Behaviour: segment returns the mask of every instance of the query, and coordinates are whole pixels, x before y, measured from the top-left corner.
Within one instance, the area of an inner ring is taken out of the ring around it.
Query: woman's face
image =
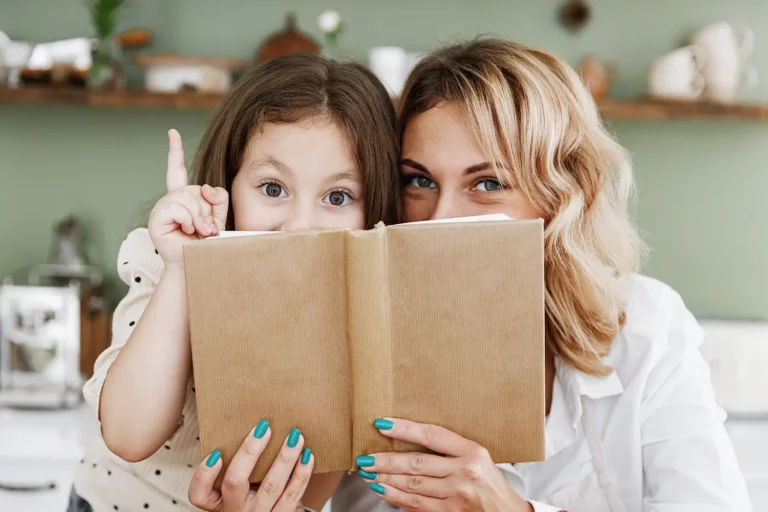
[[[362,229],[364,225],[364,211],[361,176],[347,146],[345,136],[334,123],[322,120],[309,120],[293,124],[266,124],[249,142],[242,165],[233,181],[231,196],[236,230],[259,231],[293,231],[334,228]]]
[[[492,167],[475,144],[458,111],[452,104],[442,104],[412,118],[408,123],[404,132],[400,169],[404,184],[405,221],[409,222],[500,213],[515,219],[539,218],[538,212],[522,193],[509,175],[506,182],[499,181]]]

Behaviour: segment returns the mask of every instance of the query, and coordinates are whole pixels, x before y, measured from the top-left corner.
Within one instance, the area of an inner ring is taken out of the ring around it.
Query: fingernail
[[[368,472],[362,469],[358,469],[358,475],[363,478],[366,479],[371,480],[375,480],[377,476],[377,474],[376,473]]]
[[[370,484],[370,489],[377,493],[382,495],[385,494],[385,488],[381,485],[375,482]]]
[[[311,458],[312,453],[311,449],[307,448],[305,448],[302,452],[301,459],[301,463],[304,465],[308,464]]]
[[[381,430],[388,430],[392,429],[394,425],[392,421],[391,420],[383,419],[380,418],[375,420],[374,425],[375,428]]]
[[[364,467],[373,466],[375,463],[375,458],[372,456],[365,456],[361,455],[356,457],[356,466],[360,467]]]
[[[210,468],[214,466],[218,461],[221,457],[221,452],[217,449],[215,449],[209,456],[207,460],[206,461],[206,466]]]
[[[300,436],[300,430],[296,429],[297,428],[292,428],[288,437],[287,444],[289,448],[291,448],[295,447],[298,443]]]
[[[257,425],[254,431],[254,438],[260,439],[264,436],[267,431],[269,427],[269,422],[262,418]]]

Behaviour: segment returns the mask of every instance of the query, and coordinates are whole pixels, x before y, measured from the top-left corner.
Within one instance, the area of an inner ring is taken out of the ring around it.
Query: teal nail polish
[[[377,474],[376,473],[368,472],[362,469],[358,469],[358,475],[363,478],[366,479],[371,480],[375,480],[377,476]]]
[[[382,430],[388,430],[392,429],[394,425],[392,421],[391,420],[383,419],[376,419],[374,423],[374,427],[377,429]]]
[[[370,484],[370,489],[377,493],[382,495],[385,494],[385,488],[381,485],[375,482]]]
[[[254,438],[260,439],[264,436],[267,431],[269,427],[269,422],[262,418],[257,425],[254,431]]]
[[[362,456],[362,455],[356,457],[356,465],[359,467],[364,467],[373,466],[375,463],[375,458],[372,456]]]
[[[311,449],[307,448],[305,448],[302,452],[301,459],[301,463],[304,465],[308,464],[310,461],[312,453]]]
[[[210,468],[211,467],[212,467],[218,462],[221,457],[221,452],[217,449],[211,453],[206,461],[206,466]]]
[[[288,437],[287,444],[289,448],[291,448],[295,447],[298,443],[300,436],[300,432],[297,428],[292,428]]]

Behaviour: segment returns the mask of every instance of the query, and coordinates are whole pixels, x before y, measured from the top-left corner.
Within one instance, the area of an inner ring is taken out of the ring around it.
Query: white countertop
[[[99,434],[93,411],[82,403],[77,409],[58,411],[32,411],[0,409],[0,483],[22,484],[56,482],[56,489],[36,492],[13,492],[0,490],[0,511],[57,512],[65,510],[75,468],[90,441]],[[768,512],[768,420],[729,420],[726,425],[742,469],[748,482],[755,512]]]

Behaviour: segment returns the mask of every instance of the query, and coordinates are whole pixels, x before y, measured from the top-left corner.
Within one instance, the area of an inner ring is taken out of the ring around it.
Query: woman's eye
[[[334,206],[345,206],[351,202],[351,196],[347,193],[343,191],[339,190],[335,190],[326,195],[323,201]]]
[[[270,183],[265,183],[260,187],[263,193],[268,196],[276,198],[281,197],[287,196],[284,189],[280,184],[272,182],[268,182]]]
[[[436,184],[430,179],[424,176],[420,175],[415,175],[408,178],[405,185],[419,188],[436,188]]]
[[[480,191],[489,192],[493,192],[501,190],[504,188],[501,183],[497,180],[493,179],[484,179],[476,184],[475,188]]]

